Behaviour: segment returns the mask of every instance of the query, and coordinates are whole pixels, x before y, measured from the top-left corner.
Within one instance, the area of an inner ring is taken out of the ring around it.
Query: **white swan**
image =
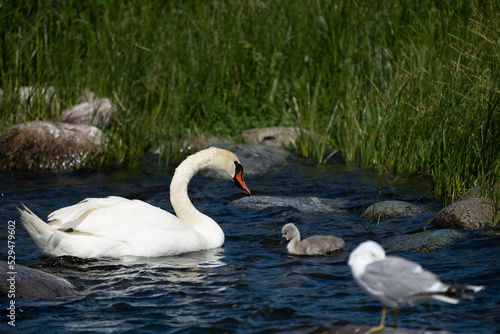
[[[166,256],[221,247],[224,242],[224,232],[214,220],[198,211],[189,200],[187,189],[189,181],[199,171],[206,168],[213,170],[230,179],[246,194],[251,195],[243,177],[243,168],[235,154],[229,151],[212,147],[187,157],[176,169],[170,187],[170,200],[177,216],[139,200],[131,200],[114,196],[103,198],[88,198],[77,204],[54,211],[48,217],[48,225],[27,208],[19,209],[23,225],[37,245],[45,255],[53,257],[68,255],[84,258],[95,258],[108,257],[117,258],[128,255],[150,257]]]

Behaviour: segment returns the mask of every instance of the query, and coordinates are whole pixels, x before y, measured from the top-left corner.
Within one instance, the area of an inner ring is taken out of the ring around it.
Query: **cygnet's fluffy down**
[[[288,223],[282,228],[283,241],[287,240],[288,242],[287,249],[289,253],[297,255],[323,255],[330,252],[342,249],[345,243],[343,239],[332,236],[318,236],[318,235],[307,238],[303,240],[300,239],[300,233],[297,227],[293,223]]]

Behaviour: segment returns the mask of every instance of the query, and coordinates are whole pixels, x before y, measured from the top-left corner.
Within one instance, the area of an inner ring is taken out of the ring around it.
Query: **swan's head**
[[[232,180],[244,194],[248,195],[252,194],[246,185],[243,174],[243,167],[240,162],[237,156],[233,153],[227,150],[212,147],[207,150],[212,150],[214,154],[213,157],[213,169],[215,170],[225,177]]]

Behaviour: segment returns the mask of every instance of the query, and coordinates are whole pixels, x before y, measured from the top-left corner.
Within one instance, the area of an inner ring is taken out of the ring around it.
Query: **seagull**
[[[484,286],[462,285],[449,285],[441,282],[435,274],[422,268],[418,263],[394,256],[386,256],[384,249],[377,243],[371,240],[362,243],[351,252],[348,262],[355,280],[368,295],[382,302],[383,306],[380,325],[371,328],[370,332],[380,331],[385,328],[385,319],[387,307],[398,308],[399,304],[406,304],[410,305],[428,298],[456,305],[459,301],[457,297],[472,298],[466,294],[483,290]]]

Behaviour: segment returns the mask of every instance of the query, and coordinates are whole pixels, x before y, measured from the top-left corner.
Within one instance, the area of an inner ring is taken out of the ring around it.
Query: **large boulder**
[[[64,279],[51,274],[46,273],[42,271],[16,264],[14,268],[9,268],[8,263],[4,261],[0,261],[0,296],[7,297],[11,294],[12,298],[52,298],[70,296],[75,293],[75,288],[71,283]]]
[[[0,170],[38,171],[49,171],[68,170],[78,167],[91,155],[99,152],[106,140],[104,135],[97,127],[86,125],[78,125],[55,122],[35,121],[15,125],[0,133]]]

